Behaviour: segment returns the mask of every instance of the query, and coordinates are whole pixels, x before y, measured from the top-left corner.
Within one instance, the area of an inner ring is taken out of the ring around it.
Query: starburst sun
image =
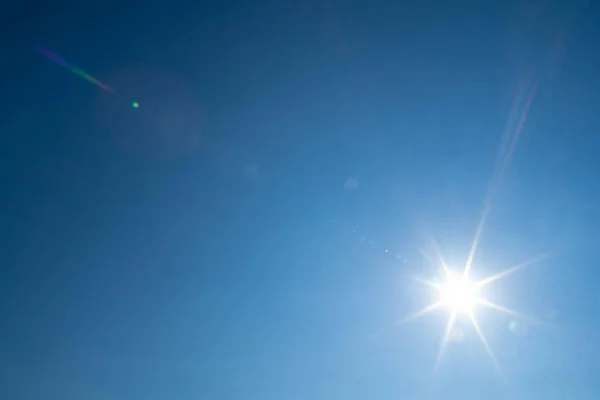
[[[470,271],[474,253],[473,248],[462,273],[457,273],[449,268],[436,247],[436,252],[443,271],[443,281],[440,283],[416,278],[418,281],[434,289],[437,293],[437,301],[399,322],[404,323],[425,315],[442,307],[448,310],[449,316],[442,341],[435,364],[435,370],[438,367],[442,354],[454,328],[457,317],[462,316],[468,317],[497,370],[501,373],[500,367],[484,335],[475,315],[475,309],[484,306],[517,317],[525,318],[531,321],[538,321],[488,300],[484,297],[483,288],[487,285],[511,274],[545,257],[545,255],[536,258],[516,265],[501,272],[478,281],[470,279]]]
[[[468,277],[458,276],[453,271],[447,271],[446,280],[443,284],[433,286],[439,291],[439,302],[441,303],[452,312],[470,314],[479,300],[477,286]]]

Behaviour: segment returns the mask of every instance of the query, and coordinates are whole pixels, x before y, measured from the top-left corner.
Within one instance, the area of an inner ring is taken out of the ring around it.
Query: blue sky
[[[0,131],[2,135],[0,294],[0,397],[18,399],[399,399],[596,399],[599,392],[600,347],[593,339],[598,327],[596,231],[600,216],[596,202],[600,117],[595,108],[600,102],[598,7],[587,3],[505,2],[500,5],[446,2],[417,5],[403,2],[293,1],[190,3],[176,0],[167,2],[49,6],[41,3],[35,13],[23,5],[10,8],[3,45]],[[491,185],[493,198],[472,273],[483,277],[548,251],[553,256],[491,285],[486,295],[502,304],[555,325],[554,329],[490,310],[477,316],[508,382],[505,386],[473,329],[464,320],[457,323],[463,339],[450,341],[436,374],[432,371],[448,314],[444,310],[392,329],[396,321],[430,303],[433,293],[410,276],[433,277],[438,271],[419,253],[435,237],[448,262],[459,269],[465,261]],[[40,43],[114,88],[108,94],[34,52]],[[508,151],[522,113],[526,119],[513,152]],[[510,152],[510,162],[500,175],[497,168]],[[140,101],[140,109],[131,109],[130,100]],[[525,114],[528,96],[534,100]]]

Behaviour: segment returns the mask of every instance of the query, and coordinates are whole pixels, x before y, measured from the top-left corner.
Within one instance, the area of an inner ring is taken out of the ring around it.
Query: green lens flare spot
[[[139,103],[134,101],[134,102],[131,103],[132,107],[137,109],[138,107],[139,109]]]

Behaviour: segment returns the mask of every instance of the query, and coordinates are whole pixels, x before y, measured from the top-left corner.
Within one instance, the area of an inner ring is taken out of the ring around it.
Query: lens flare
[[[104,91],[115,94],[115,90],[108,85],[104,83],[99,80],[73,64],[68,62],[64,58],[53,52],[41,46],[37,46],[36,49],[37,52],[49,60],[60,66],[64,67],[72,73],[82,78],[98,87]],[[131,101],[131,107],[137,109],[141,105],[136,101]]]
[[[63,58],[57,54],[41,46],[37,46],[36,51],[51,61],[67,69],[74,74],[84,79],[100,88],[105,91],[114,93],[114,90],[109,86],[103,83],[81,69],[70,63]]]

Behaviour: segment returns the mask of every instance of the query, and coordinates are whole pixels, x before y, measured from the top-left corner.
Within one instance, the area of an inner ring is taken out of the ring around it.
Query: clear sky
[[[94,1],[57,7],[16,5],[2,13],[0,191],[0,398],[33,400],[344,399],[598,399],[600,373],[598,263],[600,112],[600,10],[595,2],[574,1],[430,2],[319,0],[204,2],[150,0],[112,5]],[[473,276],[486,276],[544,253],[552,255],[486,287],[486,297],[547,323],[478,308],[477,318],[502,371],[497,371],[472,325],[459,319],[434,374],[434,365],[448,315],[444,309],[396,327],[395,322],[431,303],[434,293],[411,277],[433,279],[440,270],[424,258],[435,239],[449,264],[459,270],[464,265],[485,204],[491,204],[473,265]],[[109,92],[52,62],[34,49],[41,44],[113,89]]]

